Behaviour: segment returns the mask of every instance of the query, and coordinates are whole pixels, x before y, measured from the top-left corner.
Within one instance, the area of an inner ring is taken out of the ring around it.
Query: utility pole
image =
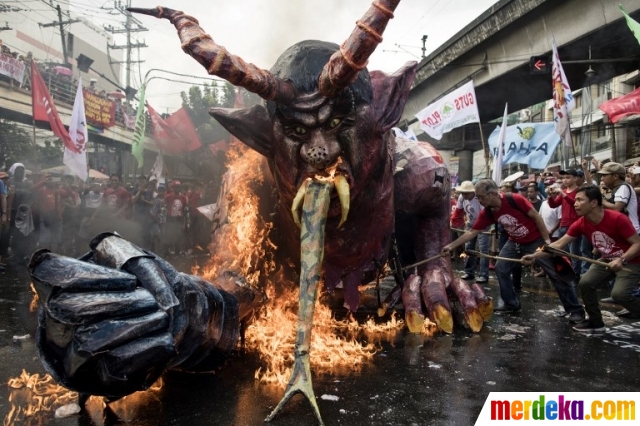
[[[131,43],[131,37],[132,33],[144,31],[148,31],[148,29],[142,26],[141,22],[132,16],[131,13],[125,9],[131,5],[131,0],[127,0],[127,4],[123,7],[119,0],[117,0],[114,5],[115,9],[124,14],[126,18],[124,25],[124,28],[117,29],[110,25],[103,27],[112,34],[126,34],[126,45],[110,45],[109,49],[126,49],[126,61],[111,61],[110,64],[116,64],[125,63],[126,79],[126,96],[127,102],[129,102],[133,96],[132,92],[130,91],[131,85],[131,65],[135,63],[140,63],[145,61],[133,61],[131,57],[132,49],[139,48],[148,47],[144,41],[140,43],[141,42]]]
[[[39,23],[40,28],[50,27],[58,25],[60,30],[64,64],[68,66],[69,65],[68,58],[68,54],[67,52],[65,35],[63,25],[71,24],[81,21],[77,19],[70,19],[66,21],[62,21],[62,13],[59,3],[56,7],[58,14],[58,21],[45,24]]]
[[[422,38],[422,59],[425,59],[426,57],[426,42],[428,37],[427,35],[423,35]]]

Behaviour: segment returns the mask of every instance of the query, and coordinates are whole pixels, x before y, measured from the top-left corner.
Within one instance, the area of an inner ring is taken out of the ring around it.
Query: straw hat
[[[455,188],[456,191],[460,193],[473,193],[475,192],[475,188],[472,182],[470,181],[463,181],[459,186]]]

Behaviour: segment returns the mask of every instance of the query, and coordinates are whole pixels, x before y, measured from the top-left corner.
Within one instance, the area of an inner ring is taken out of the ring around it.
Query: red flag
[[[181,139],[158,113],[148,104],[146,104],[153,126],[153,131],[154,139],[159,149],[168,154],[178,154],[181,152],[179,140]]]
[[[49,121],[51,127],[54,134],[62,140],[66,148],[74,153],[79,154],[80,150],[73,142],[67,130],[64,126],[60,118],[54,103],[42,77],[39,72],[32,59],[31,66],[32,96],[32,108],[34,120],[45,121]]]
[[[201,141],[188,113],[184,108],[181,108],[166,119],[165,121],[182,140],[182,145],[181,147],[182,151],[189,152],[193,151],[201,147],[202,145]]]
[[[215,157],[219,152],[225,153],[228,148],[228,142],[224,139],[217,142],[208,145],[210,150]]]
[[[620,97],[609,100],[601,104],[599,108],[606,113],[612,123],[616,123],[623,118],[632,115],[640,114],[640,88]]]

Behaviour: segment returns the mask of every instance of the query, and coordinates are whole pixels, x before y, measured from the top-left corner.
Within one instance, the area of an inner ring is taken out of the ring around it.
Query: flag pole
[[[486,178],[490,178],[491,174],[490,175],[489,160],[489,150],[486,144],[484,139],[482,127],[480,122],[478,122],[480,137],[484,153],[486,170]]]

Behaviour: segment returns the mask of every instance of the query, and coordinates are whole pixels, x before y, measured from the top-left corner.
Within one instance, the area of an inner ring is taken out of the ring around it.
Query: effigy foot
[[[280,410],[284,407],[291,397],[298,393],[302,393],[309,401],[313,409],[319,425],[324,426],[313,389],[310,368],[309,353],[304,354],[297,354],[295,358],[292,374],[283,397],[273,411],[265,419],[266,422],[271,421]]]

